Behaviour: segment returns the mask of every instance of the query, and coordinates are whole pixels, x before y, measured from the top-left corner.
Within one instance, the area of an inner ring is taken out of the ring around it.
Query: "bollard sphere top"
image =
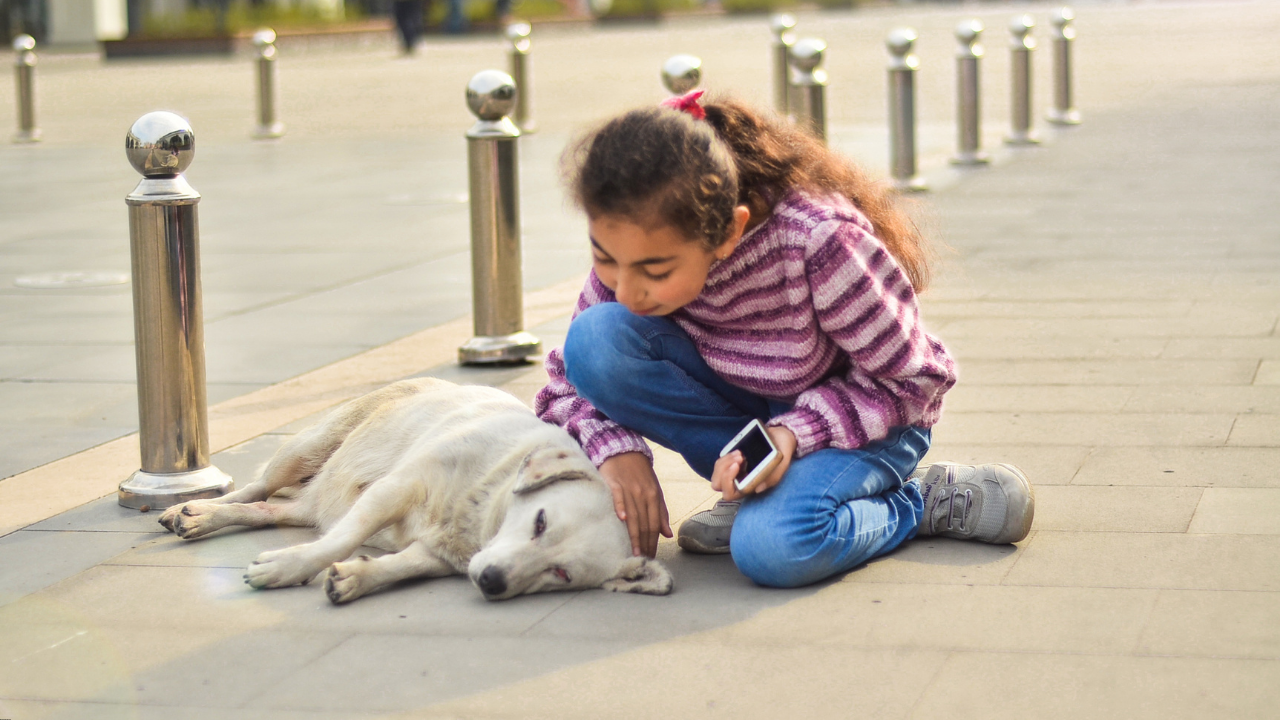
[[[955,29],[955,35],[960,42],[967,45],[973,44],[979,37],[984,29],[983,25],[977,18],[960,22]]]
[[[485,70],[476,74],[467,85],[466,98],[469,109],[481,121],[497,121],[507,116],[515,109],[517,88],[511,76],[499,70]]]
[[[1069,7],[1062,7],[1051,14],[1051,23],[1056,27],[1060,29],[1073,22],[1075,18],[1074,11]]]
[[[794,16],[784,13],[779,13],[770,16],[770,28],[775,37],[780,38],[785,33],[795,28],[796,22]]]
[[[258,47],[274,44],[277,38],[276,32],[270,28],[261,28],[255,32],[252,38],[253,44]]]
[[[886,45],[888,49],[893,55],[901,57],[906,55],[912,51],[915,42],[918,38],[917,32],[911,28],[900,28],[891,32],[886,41]]]
[[[673,94],[682,95],[696,88],[701,80],[701,59],[695,56],[682,54],[671,57],[663,64],[661,73],[664,86]]]
[[[515,44],[524,39],[529,38],[531,31],[531,25],[526,22],[516,22],[506,26],[504,31],[506,39],[513,44]]]
[[[1020,16],[1015,16],[1010,23],[1010,31],[1014,36],[1023,37],[1030,33],[1034,28],[1036,23],[1033,17],[1029,14],[1025,14]]]
[[[33,51],[36,46],[36,41],[30,34],[20,34],[14,38],[12,46],[15,52],[19,53]]]
[[[171,177],[185,171],[194,157],[194,133],[189,123],[182,117],[172,112],[158,111],[146,114],[135,122],[126,137],[126,155],[136,171],[146,177]]]
[[[795,68],[803,72],[813,72],[821,63],[827,47],[825,41],[817,38],[804,38],[796,42],[793,46],[790,53],[791,63]]]

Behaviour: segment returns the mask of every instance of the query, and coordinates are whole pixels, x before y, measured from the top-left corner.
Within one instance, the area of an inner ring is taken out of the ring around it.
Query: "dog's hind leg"
[[[324,589],[332,604],[344,604],[403,580],[422,577],[440,577],[457,574],[457,570],[433,553],[424,541],[418,540],[400,552],[375,558],[364,555],[350,561],[335,563],[329,569],[325,579]]]
[[[182,539],[198,539],[225,527],[236,526],[256,528],[280,525],[310,525],[312,521],[299,502],[270,503],[261,501],[254,503],[208,504],[189,503],[173,516],[171,530]]]

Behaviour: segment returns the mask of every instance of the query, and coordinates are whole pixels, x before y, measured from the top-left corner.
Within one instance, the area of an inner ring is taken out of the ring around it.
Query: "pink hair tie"
[[[701,120],[705,119],[706,115],[705,109],[699,104],[699,98],[704,94],[704,90],[693,90],[683,95],[669,98],[659,103],[663,107],[670,108],[687,113],[697,120]]]

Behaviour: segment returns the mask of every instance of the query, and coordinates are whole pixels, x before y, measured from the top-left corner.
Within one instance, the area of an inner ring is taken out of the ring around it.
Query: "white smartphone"
[[[734,484],[741,493],[748,493],[757,482],[767,476],[776,466],[781,459],[781,455],[767,433],[763,424],[758,419],[754,419],[739,432],[721,451],[720,458],[736,450],[741,451],[744,458]]]

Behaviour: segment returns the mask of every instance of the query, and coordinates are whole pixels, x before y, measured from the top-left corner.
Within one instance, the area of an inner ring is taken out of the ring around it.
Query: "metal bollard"
[[[773,60],[773,84],[775,109],[780,116],[785,117],[790,113],[789,102],[789,54],[795,42],[794,28],[796,24],[795,18],[789,14],[782,13],[773,15],[770,19],[770,27],[774,37],[772,46]]]
[[[791,110],[798,126],[804,127],[821,140],[826,141],[826,123],[825,90],[827,83],[827,72],[820,66],[827,47],[825,41],[815,38],[797,40],[791,49],[790,58],[791,71],[789,80],[792,87],[798,89],[793,99],[798,102]]]
[[[667,90],[674,95],[682,95],[696,88],[701,83],[701,59],[695,56],[682,54],[673,56],[663,64],[661,72],[662,81]]]
[[[1051,19],[1053,27],[1054,59],[1054,106],[1047,112],[1047,121],[1060,125],[1075,125],[1081,123],[1081,113],[1074,107],[1072,67],[1072,49],[1076,33],[1073,23],[1075,16],[1071,8],[1063,7],[1055,11]]]
[[[126,200],[129,209],[141,456],[141,469],[119,485],[118,502],[123,507],[158,509],[186,501],[221,496],[232,488],[232,479],[210,463],[207,414],[197,211],[200,196],[181,175],[194,157],[194,133],[186,120],[170,112],[152,112],[141,117],[130,129],[125,144],[127,158],[143,178]]]
[[[1032,83],[1031,54],[1037,44],[1031,33],[1035,25],[1034,19],[1029,15],[1021,15],[1013,19],[1010,26],[1011,40],[1011,132],[1005,139],[1006,143],[1012,145],[1032,145],[1040,142],[1032,130]]]
[[[257,64],[258,106],[258,124],[252,136],[259,139],[272,139],[281,137],[284,133],[284,125],[276,118],[276,97],[275,66],[277,50],[274,44],[276,40],[276,33],[271,28],[263,28],[253,34],[253,42],[259,53]]]
[[[15,69],[18,130],[12,139],[14,143],[27,143],[38,142],[41,134],[35,123],[34,92],[34,75],[37,58],[35,53],[36,41],[31,35],[20,34],[13,41],[13,48],[15,52]]]
[[[529,77],[530,52],[531,48],[531,24],[522,22],[508,25],[505,30],[505,36],[511,44],[510,55],[510,73],[517,87],[516,103],[513,120],[523,133],[527,134],[536,131],[536,123],[532,116],[532,92]]]
[[[980,117],[981,113],[980,92],[980,60],[984,51],[978,41],[983,31],[983,24],[976,19],[960,22],[955,31],[959,45],[957,51],[957,123],[958,151],[950,160],[955,165],[978,165],[988,163],[990,158],[981,150]]]
[[[473,312],[475,336],[459,348],[459,362],[465,364],[517,362],[542,351],[539,339],[523,330],[523,321],[517,139],[522,133],[509,117],[516,105],[517,87],[511,76],[496,70],[487,70],[476,74],[467,85],[466,95],[468,106],[478,120],[467,132],[470,192]]]
[[[915,30],[910,28],[901,28],[890,33],[886,42],[891,58],[888,67],[890,130],[890,169],[893,186],[901,191],[924,191],[928,185],[917,172],[915,106],[915,73],[919,66],[919,59],[911,52],[918,36]]]

